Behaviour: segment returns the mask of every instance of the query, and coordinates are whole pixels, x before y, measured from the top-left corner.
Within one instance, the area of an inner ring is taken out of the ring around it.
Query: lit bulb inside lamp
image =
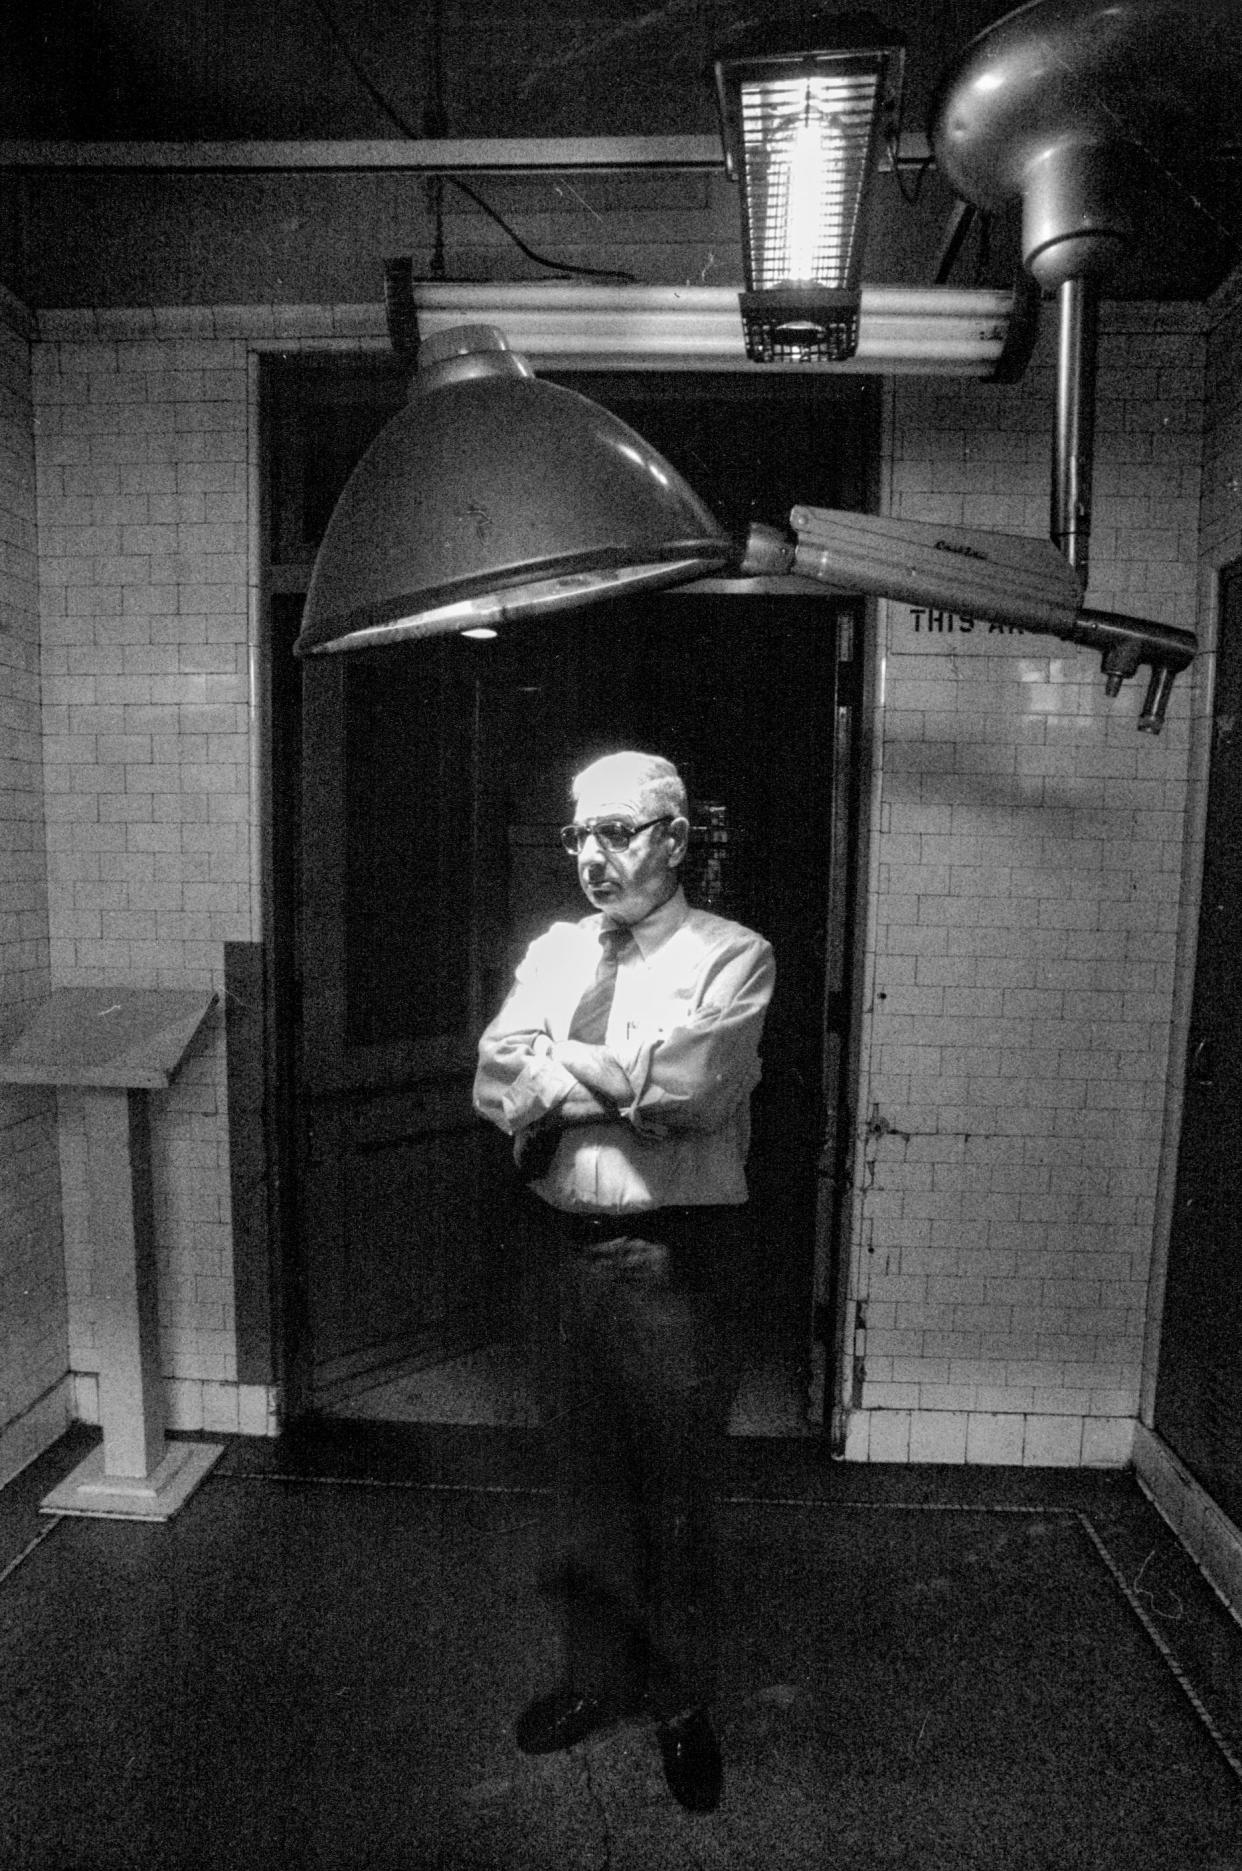
[[[833,216],[833,178],[840,161],[841,133],[832,119],[813,109],[808,91],[805,108],[774,153],[769,181],[769,225],[778,230],[782,253],[774,268],[782,283],[806,285],[827,277],[826,256],[840,246],[839,215]]]

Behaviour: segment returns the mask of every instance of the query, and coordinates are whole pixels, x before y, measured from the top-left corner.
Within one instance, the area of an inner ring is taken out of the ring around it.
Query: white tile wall
[[[885,658],[878,726],[868,987],[854,1286],[866,1365],[847,1451],[867,1459],[1109,1464],[1127,1461],[1139,1392],[1179,908],[1190,684],[1180,682],[1161,738],[1136,732],[1143,675],[1110,702],[1094,655],[1054,641],[892,603],[880,608]],[[1193,308],[1106,307],[1102,318],[1089,601],[1193,630],[1197,598],[1198,438],[1203,423],[1204,322]],[[897,515],[1047,535],[1054,393],[1052,331],[1046,331],[1026,379],[1012,388],[899,380],[891,395],[890,510]]]
[[[44,312],[34,350],[50,959],[56,985],[210,986],[223,993],[224,943],[257,939],[258,867],[251,682],[253,350],[256,345],[353,349],[385,343],[380,307],[228,306]],[[217,1012],[171,1089],[151,1099],[163,1371],[170,1428],[273,1433],[279,1404],[273,1392],[237,1383],[223,1018]],[[78,1414],[97,1420],[95,1261],[88,1232],[82,1094],[60,1093],[58,1135],[64,1202],[70,1350]]]
[[[253,937],[248,590],[248,378],[245,340],[215,337],[211,319],[192,309],[183,314],[45,320],[35,362],[49,920],[53,976],[60,985],[210,986],[222,991],[224,942]],[[174,1385],[236,1382],[223,1021],[217,1013],[170,1090],[150,1098],[164,1368]],[[96,1370],[93,1249],[87,1225],[82,1094],[61,1092],[59,1136],[65,1205],[71,1359],[78,1374]]]
[[[0,774],[0,1038],[7,1040],[50,986],[40,743],[36,541],[29,329],[21,310],[0,294]],[[52,1094],[46,1091],[0,1085],[0,1485],[59,1434],[68,1419],[66,1309]]]

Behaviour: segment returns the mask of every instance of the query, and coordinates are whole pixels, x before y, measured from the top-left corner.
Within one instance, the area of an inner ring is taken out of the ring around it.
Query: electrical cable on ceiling
[[[444,97],[443,14],[442,0],[436,0],[432,16],[432,90],[423,114],[423,135],[432,140],[442,139],[447,133],[447,116]],[[437,175],[429,178],[426,184],[427,199],[432,219],[434,233],[429,275],[432,280],[439,282],[446,278],[444,223],[444,179]]]
[[[521,253],[535,264],[564,277],[592,277],[636,284],[634,275],[623,270],[567,264],[540,254],[523,241],[514,228],[472,187],[452,173],[434,179],[450,183],[496,224]],[[313,6],[353,74],[372,101],[403,135],[415,142],[421,139],[411,124],[374,83],[355,55],[325,0],[312,0]],[[442,136],[445,127],[442,99],[433,106]],[[439,264],[443,267],[442,247]],[[443,277],[442,271],[434,277]]]

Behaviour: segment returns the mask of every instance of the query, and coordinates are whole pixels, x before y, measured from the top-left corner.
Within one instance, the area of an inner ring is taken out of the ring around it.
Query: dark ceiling
[[[398,135],[392,118],[366,87],[368,79],[404,124],[425,135],[426,112],[441,107],[445,134],[458,137],[696,134],[716,129],[709,73],[711,50],[731,24],[756,14],[771,19],[782,7],[724,0],[510,0],[157,0],[18,0],[16,30],[7,33],[0,92],[7,137],[92,139],[365,139]],[[921,126],[932,84],[947,53],[1008,9],[994,0],[881,0],[873,11],[907,35],[910,121]],[[799,20],[816,12],[805,6],[784,9]]]
[[[438,133],[452,138],[715,135],[717,125],[708,75],[711,49],[738,20],[781,10],[721,0],[298,0],[12,0],[0,79],[5,138],[85,142],[386,142]],[[542,273],[478,206],[450,186],[437,201],[415,176],[334,172],[211,176],[0,169],[0,278],[31,305],[378,300],[384,255],[412,253],[417,273],[429,270],[437,211],[452,277],[533,279]],[[535,250],[568,265],[617,267],[645,284],[739,281],[736,203],[724,178],[644,174],[626,177],[490,177],[478,189]],[[1118,297],[1201,298],[1223,277],[1238,243],[1219,234],[1237,219],[1237,171],[1207,169],[1193,179],[1198,208],[1180,191],[1152,190],[1146,249],[1109,288]],[[936,176],[904,172],[904,192],[884,177],[865,272],[872,283],[930,284],[940,259],[954,199]],[[921,132],[937,76],[973,35],[1011,8],[992,0],[877,0],[872,11],[907,37],[905,126]],[[974,229],[955,263],[955,282],[1009,285],[1017,264],[1016,209]]]

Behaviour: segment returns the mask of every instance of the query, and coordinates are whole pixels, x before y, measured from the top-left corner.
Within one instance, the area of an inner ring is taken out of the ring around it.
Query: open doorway
[[[390,359],[345,371],[295,361],[269,374],[265,431],[271,467],[272,940],[286,1171],[285,1360],[294,1411],[436,1421],[447,1396],[456,1420],[522,1420],[523,1403],[503,1354],[513,1309],[515,1177],[506,1142],[472,1117],[469,1095],[477,1033],[498,1005],[524,943],[554,915],[586,911],[557,839],[571,774],[605,748],[631,745],[667,753],[683,768],[692,796],[691,894],[771,938],[779,967],[755,1106],[750,1176],[759,1244],[751,1353],[760,1430],[790,1432],[814,1412],[834,1310],[849,1005],[856,837],[859,605],[709,585],[512,627],[488,644],[453,638],[294,665],[290,656],[314,544],[351,463],[400,398]],[[861,507],[871,428],[865,390],[756,396],[754,380],[693,381],[680,407],[676,380],[589,385],[672,458],[740,532],[750,518],[779,518],[796,497]],[[461,1397],[462,1379],[491,1393]]]

